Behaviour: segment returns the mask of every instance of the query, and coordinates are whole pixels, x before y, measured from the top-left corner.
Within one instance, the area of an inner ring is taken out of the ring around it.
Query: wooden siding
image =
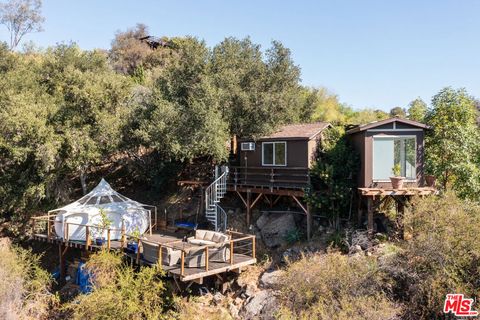
[[[358,187],[363,188],[391,188],[391,183],[386,181],[373,181],[373,137],[376,136],[388,135],[403,136],[416,136],[416,181],[405,180],[404,185],[407,187],[420,187],[424,186],[424,130],[404,123],[395,123],[395,130],[392,122],[371,129],[354,133],[349,136],[355,148],[360,155],[361,166],[358,178]]]

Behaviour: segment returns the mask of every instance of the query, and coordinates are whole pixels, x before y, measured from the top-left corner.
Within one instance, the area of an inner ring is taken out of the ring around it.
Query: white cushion
[[[192,244],[201,245],[211,245],[215,244],[215,242],[206,240],[196,239],[188,239],[188,243]]]

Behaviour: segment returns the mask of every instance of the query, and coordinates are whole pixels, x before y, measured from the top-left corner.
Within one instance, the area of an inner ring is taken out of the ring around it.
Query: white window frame
[[[277,167],[286,167],[287,165],[287,142],[285,141],[270,141],[268,142],[262,142],[262,151],[261,149],[262,155],[262,166]],[[280,165],[274,164],[276,163],[275,154],[275,144],[284,144],[285,148],[285,164]],[[267,144],[272,144],[273,146],[273,153],[272,158],[273,164],[265,164],[264,159],[264,146]]]
[[[372,176],[372,181],[375,182],[390,182],[390,180],[384,179],[375,179],[374,174],[374,165],[375,167],[374,158],[374,147],[375,145],[374,140],[377,139],[385,139],[406,138],[414,138],[415,144],[415,171],[416,171],[417,161],[418,160],[417,149],[418,145],[417,144],[417,136],[415,135],[376,135],[372,136],[372,162],[371,160],[372,166],[371,170]],[[416,177],[417,173],[418,172],[415,172],[415,177],[413,178],[405,178],[405,181],[413,182],[418,181]]]

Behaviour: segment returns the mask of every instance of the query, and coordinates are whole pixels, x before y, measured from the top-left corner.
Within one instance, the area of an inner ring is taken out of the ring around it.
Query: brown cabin
[[[313,161],[317,145],[322,136],[322,132],[331,125],[329,123],[321,122],[316,123],[287,125],[276,132],[270,135],[262,137],[256,140],[243,138],[238,140],[236,155],[238,166],[230,166],[230,180],[232,184],[242,187],[248,187],[276,189],[282,188],[287,189],[302,189],[308,186],[308,171]]]
[[[358,188],[392,188],[390,179],[394,165],[400,164],[401,172],[401,176],[406,177],[405,184],[408,187],[423,187],[425,183],[424,180],[424,138],[425,130],[430,128],[426,125],[415,121],[398,118],[392,118],[374,122],[354,127],[346,132],[351,138],[353,144],[360,156],[361,162],[361,167],[358,179]]]

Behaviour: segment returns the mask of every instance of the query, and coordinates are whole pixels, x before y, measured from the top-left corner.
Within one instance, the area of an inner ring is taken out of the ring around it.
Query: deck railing
[[[302,189],[308,187],[309,183],[309,169],[305,167],[240,167],[234,166],[230,168],[230,176],[229,183],[235,186],[257,186],[270,188],[272,189],[281,187]]]
[[[54,226],[55,222],[55,215],[46,215],[31,218],[32,224],[32,228],[34,235],[38,229],[41,234],[46,235],[48,239],[56,239],[65,242],[70,242],[69,235],[70,226],[85,228],[85,239],[83,240],[87,249],[94,246],[92,243],[92,229],[103,229],[94,225],[64,222],[63,238],[58,237],[55,232]],[[210,245],[196,246],[194,249],[195,253],[191,254],[190,250],[181,247],[177,245],[183,242],[183,240],[177,240],[165,243],[149,240],[145,240],[158,246],[158,258],[161,267],[162,255],[162,250],[169,248],[175,250],[181,251],[180,268],[181,277],[185,275],[185,259],[190,259],[198,255],[204,255],[205,263],[205,270],[209,271],[210,258],[209,249],[218,249],[218,245]],[[235,265],[235,254],[239,254],[256,259],[255,244],[255,236],[238,232],[227,229],[226,233],[231,237],[226,244],[230,252],[228,264]],[[115,228],[108,228],[102,231],[107,231],[107,239],[105,248],[112,249],[111,242],[111,232],[121,232],[120,247],[121,249],[125,248],[128,240],[133,240],[137,243],[138,249],[135,257],[138,264],[141,258],[141,254],[142,236],[127,234],[124,224],[121,229]]]
[[[122,248],[125,246],[128,235],[126,231],[125,227],[122,223],[122,228],[105,228],[95,225],[74,223],[65,221],[63,224],[63,237],[59,237],[56,233],[54,226],[55,226],[55,219],[56,215],[45,215],[43,216],[31,217],[32,225],[32,230],[35,235],[40,226],[40,234],[46,235],[48,239],[61,239],[65,242],[70,242],[70,229],[72,225],[79,229],[85,228],[85,236],[84,240],[77,240],[80,241],[84,241],[87,248],[92,247],[92,238],[93,230],[101,230],[101,234],[107,233],[107,248],[111,249],[111,236],[112,232],[120,232],[121,238],[120,242]]]

